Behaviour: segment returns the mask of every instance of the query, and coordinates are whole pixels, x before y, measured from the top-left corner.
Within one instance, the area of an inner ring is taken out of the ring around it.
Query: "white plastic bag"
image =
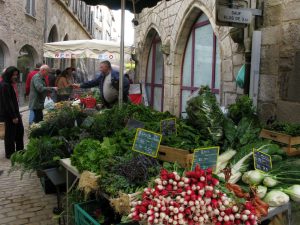
[[[55,108],[55,104],[51,97],[46,96],[48,97],[45,98],[44,107],[46,110],[50,110]]]

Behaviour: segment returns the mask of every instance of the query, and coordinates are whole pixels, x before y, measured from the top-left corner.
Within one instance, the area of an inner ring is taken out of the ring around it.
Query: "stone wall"
[[[36,1],[35,9],[36,13],[35,17],[28,15],[25,10],[26,2],[25,0],[0,0],[0,13],[1,17],[0,24],[0,45],[4,51],[5,58],[4,62],[6,67],[12,65],[17,65],[17,61],[20,49],[25,45],[30,47],[33,51],[34,61],[32,65],[43,60],[44,29],[45,25],[45,1]],[[62,2],[61,0],[48,0],[48,15],[46,35],[46,40],[51,29],[55,24],[58,32],[58,41],[62,41],[67,33],[70,40],[75,39],[90,39],[92,38],[83,25]]]
[[[69,40],[79,40],[92,39],[92,37],[87,31],[83,25],[73,13],[70,8],[65,5],[62,0],[49,0],[48,11],[47,32],[47,37],[48,37],[52,27],[55,25],[57,27],[58,35],[58,40],[56,41],[63,41],[64,37],[67,35]]]
[[[299,90],[300,78],[299,68],[300,64],[300,2],[296,0],[265,0],[265,9],[263,21],[262,36],[261,66],[260,71],[261,76],[260,80],[259,99],[259,111],[262,118],[267,120],[272,114],[272,116],[276,115],[279,120],[294,122],[300,122],[300,94]]]
[[[139,24],[136,28],[136,35],[137,57],[139,61],[138,66],[138,76],[140,81],[145,81],[146,68],[148,55],[150,50],[153,35],[157,32],[162,42],[162,46],[170,46],[170,51],[164,54],[164,74],[165,78],[164,89],[164,109],[178,115],[180,110],[180,89],[182,61],[185,47],[192,27],[195,21],[202,12],[206,14],[213,28],[218,40],[221,54],[221,85],[220,89],[221,93],[221,105],[227,105],[233,103],[237,95],[237,89],[235,83],[235,77],[238,70],[244,62],[244,56],[243,49],[241,50],[238,45],[233,42],[229,35],[229,28],[216,26],[215,21],[215,1],[205,0],[173,0],[168,2],[163,1],[153,8],[144,10],[138,17]]]
[[[35,51],[34,58],[37,61],[41,60],[41,56],[43,41],[44,14],[44,4],[40,1],[36,1],[36,18],[26,14],[25,7],[26,1],[12,0],[8,1],[0,1],[0,13],[1,17],[0,28],[0,36],[1,46],[5,51],[5,67],[12,65],[16,65],[19,52],[23,46],[28,45],[32,47]]]

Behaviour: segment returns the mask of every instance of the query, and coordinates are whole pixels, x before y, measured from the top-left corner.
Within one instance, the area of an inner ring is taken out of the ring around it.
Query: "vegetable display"
[[[180,176],[177,172],[169,172],[164,169],[161,170],[160,177],[155,180],[155,186],[152,188],[146,188],[142,194],[142,199],[136,202],[132,202],[132,211],[129,217],[136,221],[146,220],[150,224],[193,224],[198,225],[203,224],[228,225],[241,224],[252,225],[256,225],[258,219],[255,208],[250,201],[240,203],[229,197],[219,189],[219,181],[212,176],[212,169],[203,170],[197,165],[194,171],[187,171],[184,176]]]
[[[259,138],[261,127],[251,101],[248,97],[240,97],[236,103],[229,106],[228,116],[223,113],[215,97],[207,87],[202,87],[197,96],[188,100],[187,113],[187,119],[176,119],[177,133],[169,136],[163,136],[161,144],[170,147],[183,149],[192,155],[193,149],[215,146],[220,146],[220,152],[215,173],[210,169],[204,170],[196,166],[195,171],[175,172],[176,162],[167,164],[153,158],[132,151],[132,147],[136,130],[127,127],[128,121],[132,119],[141,122],[146,130],[160,133],[161,120],[175,117],[168,112],[162,113],[140,105],[124,104],[121,108],[117,106],[89,115],[76,106],[67,103],[59,104],[59,109],[54,110],[47,115],[45,121],[32,126],[27,150],[15,153],[11,158],[14,169],[20,169],[27,171],[42,169],[52,165],[57,166],[57,159],[65,157],[71,157],[71,163],[81,172],[88,171],[95,174],[98,190],[115,199],[118,206],[118,197],[125,196],[144,190],[139,201],[132,201],[132,211],[129,217],[136,221],[145,221],[149,224],[202,224],[209,223],[219,225],[232,225],[236,224],[251,225],[257,224],[259,219],[267,214],[269,206],[280,206],[287,203],[290,199],[296,202],[300,202],[300,159],[289,158],[277,143]],[[253,150],[257,150],[271,156],[272,162],[272,168],[267,174],[254,169]],[[298,135],[298,127],[289,125],[285,129],[290,135]]]

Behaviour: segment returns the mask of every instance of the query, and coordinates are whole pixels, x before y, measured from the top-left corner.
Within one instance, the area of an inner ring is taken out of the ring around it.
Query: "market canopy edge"
[[[144,8],[151,8],[157,5],[161,0],[126,0],[126,4],[125,9],[137,14],[141,12]],[[84,2],[89,5],[104,5],[113,10],[116,10],[121,9],[121,0],[81,0]],[[171,1],[169,0],[164,0],[167,1]],[[134,8],[133,6],[134,3]]]
[[[44,57],[49,58],[94,58],[104,60],[106,59],[109,60],[113,58],[119,58],[120,52],[120,46],[118,42],[98,40],[92,39],[94,40],[78,40],[66,41],[46,43],[44,45]],[[131,55],[134,48],[129,46],[125,46],[124,50],[125,54]]]

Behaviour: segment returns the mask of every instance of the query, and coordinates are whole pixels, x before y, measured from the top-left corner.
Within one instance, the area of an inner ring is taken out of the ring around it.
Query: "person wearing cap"
[[[96,79],[79,84],[74,84],[73,87],[76,88],[90,88],[98,86],[100,90],[100,95],[103,102],[104,106],[109,107],[110,107],[118,101],[119,87],[119,72],[113,69],[112,68],[111,63],[108,61],[102,61],[100,64],[100,75],[95,78]],[[128,101],[129,87],[129,81],[124,75],[123,80],[123,101],[126,102]]]

